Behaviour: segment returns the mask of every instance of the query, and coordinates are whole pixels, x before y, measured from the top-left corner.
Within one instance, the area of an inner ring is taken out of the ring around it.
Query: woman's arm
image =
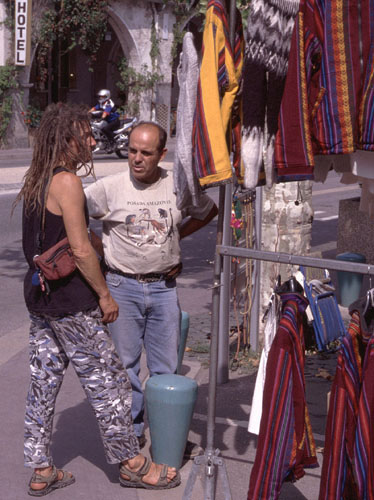
[[[111,296],[100,268],[99,262],[94,249],[89,239],[84,212],[84,201],[85,199],[81,181],[74,173],[62,172],[55,175],[51,183],[47,203],[47,208],[52,211],[61,212],[57,215],[62,215],[68,239],[78,268],[88,283],[96,292],[99,298],[99,304],[103,314],[103,321],[107,323],[115,321],[118,315],[118,305]]]

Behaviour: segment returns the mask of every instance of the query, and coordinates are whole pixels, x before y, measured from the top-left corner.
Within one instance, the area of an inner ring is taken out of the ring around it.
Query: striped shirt
[[[326,428],[324,457],[323,462],[319,500],[348,500],[352,499],[369,500],[374,500],[374,435],[373,431],[374,411],[374,336],[368,332],[364,316],[357,311],[353,311],[347,334],[343,339],[339,353],[337,367],[331,393],[328,419]]]
[[[374,35],[374,0],[301,0],[299,12],[296,19],[290,53],[287,78],[279,116],[279,129],[276,137],[274,158],[278,182],[313,179],[314,154],[342,154],[351,153],[358,149],[374,151],[374,127],[372,126],[374,114],[374,46],[372,42]]]
[[[210,0],[207,7],[205,26],[203,36],[202,60],[197,90],[197,97],[192,136],[193,160],[193,168],[202,186],[215,185],[230,181],[232,177],[232,170],[230,160],[230,153],[227,143],[227,133],[230,137],[231,149],[234,153],[234,163],[239,177],[240,157],[240,144],[241,132],[240,109],[237,114],[235,124],[231,123],[234,102],[238,92],[243,62],[244,39],[240,14],[237,10],[234,48],[230,44],[229,29],[226,11],[222,0]]]
[[[251,472],[248,496],[248,500],[276,500],[279,496],[282,484],[286,480],[296,481],[305,474],[304,467],[318,467],[316,452],[306,403],[304,370],[305,352],[302,323],[302,316],[308,303],[304,297],[295,293],[281,294],[283,309],[277,332],[269,352],[263,398],[263,409],[255,461]]]

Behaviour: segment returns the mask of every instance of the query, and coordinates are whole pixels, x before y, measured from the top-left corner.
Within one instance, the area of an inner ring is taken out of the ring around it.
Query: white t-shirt
[[[106,263],[113,269],[132,274],[161,273],[168,271],[180,262],[179,227],[184,217],[190,216],[203,221],[214,205],[213,200],[206,195],[202,195],[200,207],[188,207],[182,211],[178,210],[176,206],[176,197],[174,193],[173,176],[172,172],[161,168],[161,175],[158,181],[151,185],[142,183],[134,179],[127,168],[124,172],[103,178],[99,180],[85,189],[90,216],[103,222],[103,243]]]

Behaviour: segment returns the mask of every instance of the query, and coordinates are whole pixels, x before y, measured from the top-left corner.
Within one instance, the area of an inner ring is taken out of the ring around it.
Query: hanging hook
[[[292,256],[290,253],[289,258],[289,263],[291,275],[292,278],[293,276],[293,271],[292,264],[291,259],[292,261]]]
[[[372,289],[372,277],[370,273],[371,268],[369,264],[368,266],[368,270],[369,280],[369,288]]]
[[[295,202],[294,202],[297,207],[301,202],[303,202],[303,198],[302,198],[300,186],[300,182],[297,182],[297,194]]]

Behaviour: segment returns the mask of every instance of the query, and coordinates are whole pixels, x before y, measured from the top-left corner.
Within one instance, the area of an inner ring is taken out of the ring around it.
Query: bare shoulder
[[[56,213],[64,212],[68,208],[74,205],[79,207],[83,206],[84,200],[84,194],[81,179],[73,173],[64,171],[57,174],[52,179],[48,195],[47,208]]]
[[[69,194],[73,196],[80,193],[83,194],[83,189],[81,179],[73,173],[64,171],[59,173],[54,176],[51,182],[50,189],[50,194],[59,197],[59,195]]]

